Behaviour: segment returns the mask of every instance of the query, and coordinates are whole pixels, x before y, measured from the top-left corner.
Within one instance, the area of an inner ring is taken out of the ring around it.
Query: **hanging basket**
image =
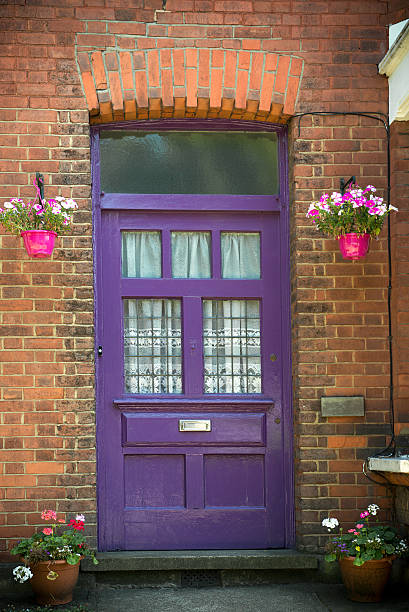
[[[384,589],[387,583],[389,577],[394,556],[390,556],[377,560],[369,560],[360,566],[353,565],[355,557],[346,557],[339,560],[339,564],[343,581],[347,591],[348,598],[353,601],[364,602],[377,602],[381,601]]]
[[[339,245],[342,256],[346,259],[357,260],[363,257],[367,254],[369,246],[370,238],[370,234],[365,234],[361,235],[354,233],[350,233],[339,236]]]
[[[43,258],[50,257],[53,251],[55,240],[57,233],[53,231],[41,230],[29,230],[21,232],[21,234],[26,250],[29,256],[35,258]]]

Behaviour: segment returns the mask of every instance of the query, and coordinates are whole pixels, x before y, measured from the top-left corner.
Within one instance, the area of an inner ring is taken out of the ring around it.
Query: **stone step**
[[[305,570],[318,569],[318,556],[287,549],[269,550],[253,550],[163,551],[129,551],[101,552],[97,554],[99,565],[94,565],[90,559],[84,559],[81,563],[81,571],[97,573],[102,572],[161,571],[206,570]]]

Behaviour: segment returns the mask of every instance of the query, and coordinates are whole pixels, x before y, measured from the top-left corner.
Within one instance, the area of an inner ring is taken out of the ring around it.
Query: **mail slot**
[[[211,420],[200,420],[180,419],[179,422],[179,431],[182,432],[187,431],[185,432],[200,431],[211,431]]]

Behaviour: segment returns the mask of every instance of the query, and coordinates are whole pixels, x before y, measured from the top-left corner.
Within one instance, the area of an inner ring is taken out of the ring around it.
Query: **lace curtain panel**
[[[124,299],[124,342],[125,364],[125,391],[129,393],[150,394],[182,393],[182,348],[181,325],[181,301],[177,299]]]
[[[204,355],[204,383],[205,393],[237,393],[242,394],[261,393],[260,323],[259,306],[259,300],[203,300],[203,333]]]

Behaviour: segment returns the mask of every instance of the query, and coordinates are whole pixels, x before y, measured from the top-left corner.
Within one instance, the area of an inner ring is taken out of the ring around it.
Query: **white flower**
[[[391,207],[390,205],[388,211],[393,211],[391,210],[396,211],[397,211],[399,210],[395,207],[391,205]]]
[[[5,208],[8,209],[13,209],[14,207],[14,205],[10,202],[5,202],[4,205]]]
[[[374,504],[370,504],[367,509],[370,514],[374,516],[376,516],[378,510],[380,510],[380,508],[378,505]]]
[[[84,522],[85,520],[85,516],[82,514],[77,514],[76,516],[76,520],[79,521],[80,521]]]
[[[326,527],[328,530],[329,531],[330,531],[340,524],[339,523],[338,519],[334,517],[335,518],[327,518],[323,519],[322,524],[322,526]]]
[[[23,583],[32,578],[33,576],[32,572],[31,572],[30,568],[29,568],[25,566],[18,566],[13,570],[14,580],[18,582]]]

